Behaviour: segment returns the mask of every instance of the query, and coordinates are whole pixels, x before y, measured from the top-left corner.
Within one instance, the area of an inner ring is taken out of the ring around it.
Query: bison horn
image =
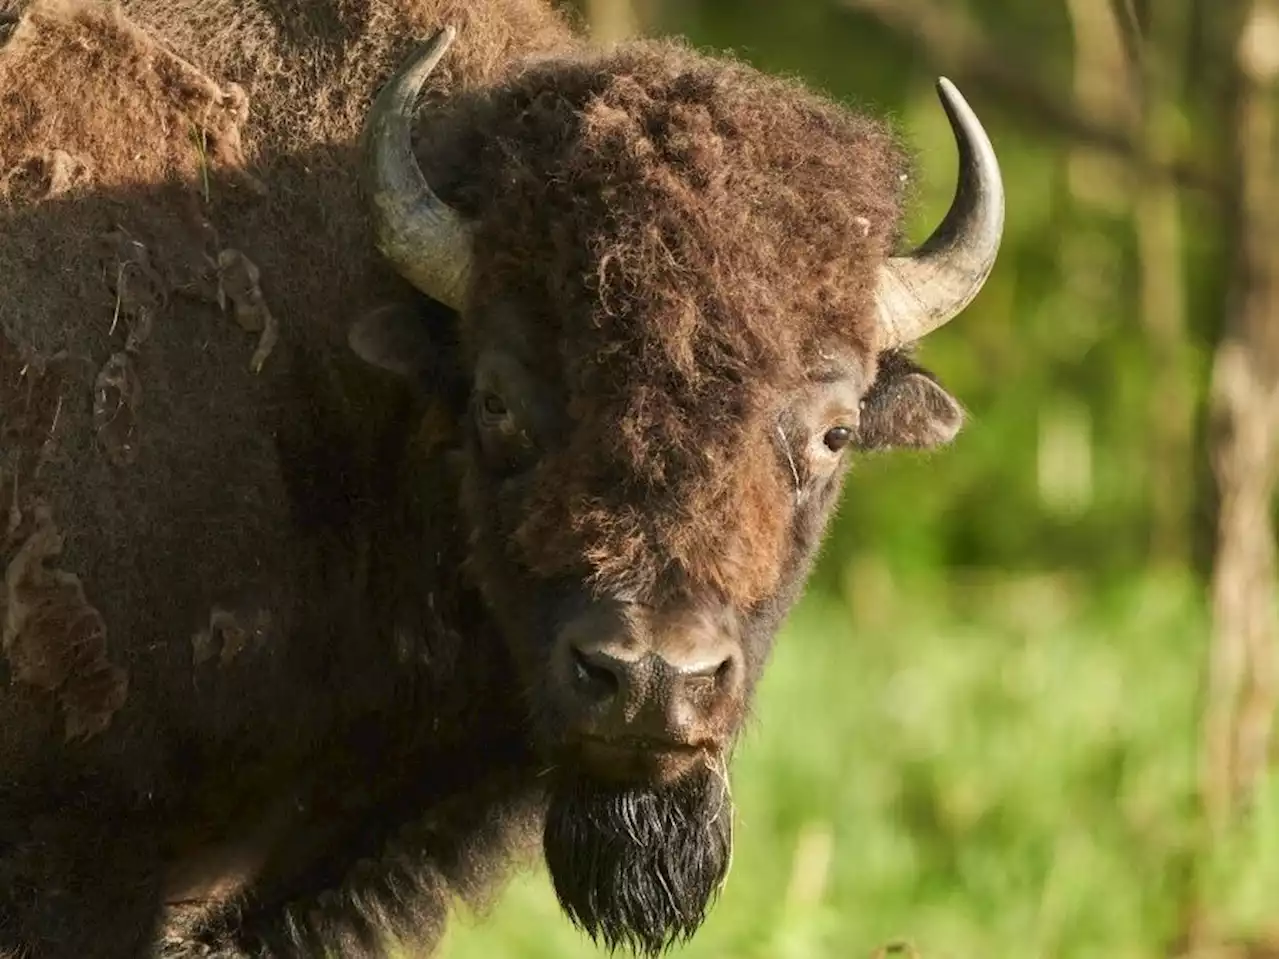
[[[876,293],[878,338],[881,351],[907,345],[947,323],[964,309],[978,293],[994,265],[1002,234],[1004,215],[1004,190],[995,152],[979,120],[955,86],[943,77],[936,86],[955,138],[959,155],[959,177],[954,199],[944,219],[927,240],[908,255],[891,257],[881,268]]]
[[[454,309],[460,309],[467,291],[472,255],[471,230],[464,219],[435,195],[418,165],[411,148],[410,125],[416,99],[426,81],[455,38],[456,29],[445,26],[421,49],[414,52],[380,91],[368,115],[363,134],[363,170],[365,190],[371,204],[376,246],[400,274],[422,292]]]

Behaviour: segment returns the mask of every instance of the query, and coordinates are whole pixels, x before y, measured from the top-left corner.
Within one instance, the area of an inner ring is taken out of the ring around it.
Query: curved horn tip
[[[445,24],[436,31],[427,42],[428,47],[439,50],[441,55],[450,47],[457,37],[458,31],[455,25],[449,24]]]
[[[882,350],[916,341],[951,320],[974,299],[991,271],[1000,246],[1004,219],[1004,189],[995,150],[980,120],[954,84],[945,76],[936,78],[936,90],[953,133],[959,155],[959,175],[951,207],[931,236],[910,254],[891,257],[881,270],[876,298]]]
[[[953,127],[958,121],[970,128],[968,132],[980,142],[984,142],[989,146],[989,138],[980,120],[968,101],[951,80],[944,76],[940,76],[935,83],[936,92]],[[995,158],[993,147],[990,151]]]
[[[418,166],[412,149],[410,127],[418,94],[458,33],[457,27],[447,23],[409,54],[378,93],[366,119],[362,140],[362,176],[370,202],[376,246],[393,267],[420,291],[457,310],[466,292],[471,259],[469,227],[463,219],[437,197]]]
[[[940,99],[957,103],[969,107],[967,99],[952,80],[945,76],[939,76],[935,83],[935,88]]]
[[[451,24],[444,24],[428,40],[410,53],[397,72],[395,79],[401,82],[416,83],[419,87],[447,52],[457,37],[457,28]]]

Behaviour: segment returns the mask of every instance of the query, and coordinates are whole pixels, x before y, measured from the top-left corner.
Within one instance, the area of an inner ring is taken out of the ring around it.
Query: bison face
[[[465,419],[468,473],[463,485],[476,576],[524,674],[538,743],[557,767],[605,784],[664,787],[699,771],[722,770],[764,663],[779,617],[800,584],[860,425],[858,412],[867,379],[846,375],[801,386],[778,398],[772,409],[734,419],[707,416],[678,440],[693,442],[690,458],[673,454],[676,438],[663,435],[678,419],[667,415],[643,443],[625,439],[636,429],[634,404],[593,404],[531,350],[523,355],[516,345],[529,339],[520,309],[512,305],[468,320],[487,345],[479,349]],[[653,477],[653,445],[662,476]],[[574,405],[590,405],[590,414],[577,414]]]
[[[800,381],[765,391],[758,409],[746,403],[739,415],[706,416],[696,427],[692,458],[669,454],[689,437],[660,434],[641,445],[619,440],[635,429],[633,404],[592,406],[593,417],[578,415],[579,391],[548,361],[536,331],[546,327],[511,298],[499,297],[466,319],[479,345],[454,360],[470,372],[456,404],[464,467],[461,490],[473,577],[523,679],[532,739],[545,762],[551,791],[544,854],[566,913],[600,941],[653,953],[696,929],[726,872],[732,846],[728,762],[782,617],[800,589],[852,456],[860,449],[905,444],[925,446],[949,440],[960,426],[959,407],[929,376],[896,353],[872,361],[832,344]],[[403,370],[406,357],[441,355],[418,311],[381,310],[359,324],[353,342],[366,359]],[[638,450],[664,448],[662,480],[646,474]]]
[[[603,943],[653,953],[696,930],[727,868],[731,845],[728,761],[779,624],[802,584],[853,450],[947,443],[961,426],[956,402],[901,351],[968,305],[993,265],[1003,219],[1003,194],[993,151],[974,114],[945,80],[939,87],[961,154],[961,178],[952,207],[932,236],[910,255],[890,256],[899,181],[895,149],[882,131],[742,69],[644,45],[609,62],[546,62],[521,71],[510,88],[479,99],[442,128],[446,192],[462,202],[455,210],[437,197],[412,152],[409,121],[417,95],[454,36],[446,28],[389,81],[373,106],[365,133],[365,179],[378,249],[415,288],[457,313],[465,399],[457,404],[466,467],[461,487],[472,575],[523,679],[531,736],[546,763],[550,802],[543,845],[555,888],[568,915]],[[424,331],[391,309],[357,325],[351,343],[365,359],[394,369],[432,350],[413,343]]]
[[[520,344],[535,342],[538,325],[509,300],[468,320],[481,339],[463,419],[467,470],[461,489],[470,532],[473,573],[524,677],[534,736],[549,762],[561,771],[612,788],[666,788],[689,776],[722,775],[782,618],[803,584],[852,456],[869,446],[931,446],[951,440],[962,422],[959,407],[928,375],[896,353],[878,363],[832,345],[797,383],[745,385],[737,414],[692,400],[687,410],[673,396],[640,404],[655,417],[641,418],[636,397],[653,392],[643,377],[627,384],[615,406],[563,380],[560,368]],[[734,396],[734,385],[724,381],[711,389],[720,397]],[[638,417],[653,434],[636,438]]]

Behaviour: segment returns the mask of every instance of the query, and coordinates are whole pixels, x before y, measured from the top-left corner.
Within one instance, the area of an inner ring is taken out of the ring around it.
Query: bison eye
[[[493,392],[485,392],[479,397],[478,412],[478,418],[482,426],[494,430],[506,431],[511,424],[511,417],[509,409],[502,397]]]
[[[823,438],[824,445],[833,452],[839,452],[845,448],[850,442],[852,438],[852,431],[849,427],[841,426],[836,426],[828,430],[825,434]]]
[[[523,471],[535,459],[536,448],[533,436],[501,395],[493,391],[481,390],[476,393],[472,402],[480,447],[487,467],[496,475],[507,477]]]

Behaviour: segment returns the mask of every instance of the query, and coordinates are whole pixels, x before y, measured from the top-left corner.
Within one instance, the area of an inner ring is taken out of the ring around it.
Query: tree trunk
[[[1224,325],[1213,364],[1208,439],[1210,459],[1218,494],[1217,534],[1211,588],[1213,627],[1209,659],[1201,779],[1202,798],[1212,841],[1221,835],[1264,774],[1274,752],[1272,737],[1276,712],[1277,641],[1276,618],[1276,528],[1272,516],[1277,460],[1277,171],[1275,85],[1277,68],[1276,11],[1274,3],[1252,0],[1235,52],[1238,74],[1234,126],[1234,247],[1232,283]]]

